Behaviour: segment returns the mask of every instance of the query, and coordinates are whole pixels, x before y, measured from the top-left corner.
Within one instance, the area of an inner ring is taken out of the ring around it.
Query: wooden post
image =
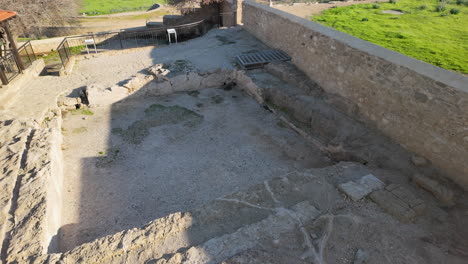
[[[25,70],[26,69],[24,65],[18,52],[16,44],[10,31],[7,23],[3,23],[3,25],[2,25],[5,30],[6,33],[11,46],[12,52],[14,56],[18,66],[21,70]]]
[[[0,70],[0,79],[3,85],[7,85],[9,83],[7,78],[5,74],[1,68]]]

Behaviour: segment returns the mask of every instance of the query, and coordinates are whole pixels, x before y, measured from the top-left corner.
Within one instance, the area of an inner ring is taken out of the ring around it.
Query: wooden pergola
[[[25,70],[25,67],[21,59],[14,39],[9,28],[8,23],[10,20],[16,17],[16,12],[3,10],[0,10],[0,26],[4,29],[8,39],[8,41],[10,44],[10,48],[13,55],[20,70]],[[1,80],[3,84],[8,84],[8,80],[5,74],[1,68],[0,69],[0,80]]]

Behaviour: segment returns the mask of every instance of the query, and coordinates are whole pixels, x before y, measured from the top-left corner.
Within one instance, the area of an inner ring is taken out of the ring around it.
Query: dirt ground
[[[189,210],[217,198],[290,171],[330,165],[330,161],[318,150],[303,143],[301,137],[250,98],[236,90],[208,89],[145,100],[129,99],[106,108],[93,108],[94,115],[68,115],[64,120],[65,193],[61,238],[63,249],[68,249],[101,236],[142,225],[149,221],[176,212]]]

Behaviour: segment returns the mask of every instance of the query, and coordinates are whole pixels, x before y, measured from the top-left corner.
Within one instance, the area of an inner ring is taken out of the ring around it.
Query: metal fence
[[[1,82],[5,85],[9,83],[22,72],[21,64],[26,68],[27,68],[36,60],[36,56],[33,49],[30,40],[21,46],[17,50],[21,61],[17,61],[15,56],[11,50],[6,50],[4,56],[0,58],[0,76]]]
[[[80,54],[118,50],[149,46],[165,45],[169,43],[167,29],[176,29],[178,43],[179,42],[187,40],[201,36],[217,25],[215,19],[211,18],[196,22],[177,26],[172,26],[143,29],[145,30],[117,31],[105,32],[67,37],[61,42],[57,49],[62,63],[62,68],[66,67],[72,56]]]
[[[35,54],[30,41],[28,41],[18,48],[18,52],[20,56],[22,62],[26,69],[27,68],[37,59],[37,58]]]
[[[21,69],[20,69],[12,52],[8,52],[6,55],[0,58],[0,74],[3,76],[0,76],[4,85],[8,84],[10,82],[21,73]]]

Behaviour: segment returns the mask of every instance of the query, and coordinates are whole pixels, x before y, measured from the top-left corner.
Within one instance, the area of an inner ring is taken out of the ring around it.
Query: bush
[[[380,7],[381,6],[377,4],[373,4],[372,8],[375,9],[379,9]]]
[[[389,3],[396,4],[397,1],[395,0],[389,0]]]
[[[427,9],[427,5],[424,4],[424,5],[419,6],[418,8],[419,10],[423,10]]]
[[[362,21],[368,21],[368,18],[362,18],[361,22]]]
[[[457,0],[456,3],[458,5],[463,5],[468,6],[468,0]]]
[[[451,14],[456,14],[460,13],[460,9],[456,8],[452,8],[450,11]]]
[[[446,6],[445,2],[443,2],[439,3],[436,7],[436,11],[438,12],[442,12],[446,10]]]

